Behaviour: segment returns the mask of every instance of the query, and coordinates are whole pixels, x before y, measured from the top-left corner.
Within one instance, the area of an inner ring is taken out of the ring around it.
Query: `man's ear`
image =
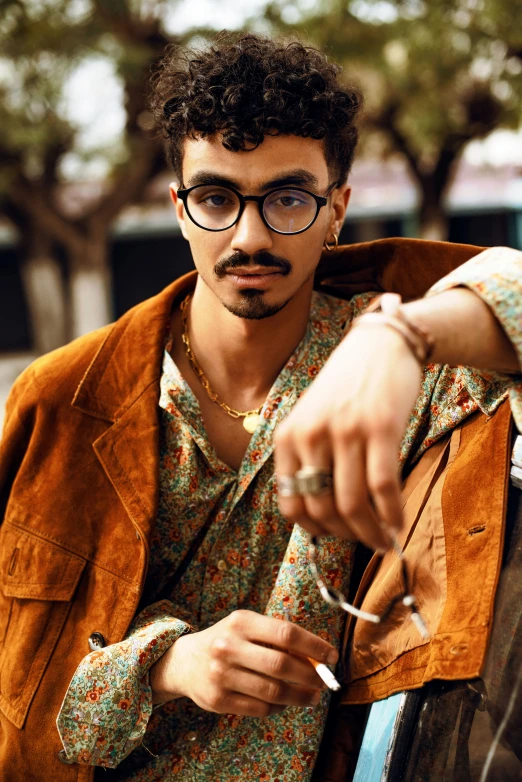
[[[350,198],[351,192],[351,187],[348,185],[344,185],[335,189],[332,195],[332,218],[331,229],[332,233],[339,235],[343,226],[346,212]]]
[[[174,182],[169,184],[169,193],[175,209],[177,219],[183,236],[188,242],[189,240],[188,234],[186,228],[185,211],[183,201],[178,196],[177,192],[179,185]]]

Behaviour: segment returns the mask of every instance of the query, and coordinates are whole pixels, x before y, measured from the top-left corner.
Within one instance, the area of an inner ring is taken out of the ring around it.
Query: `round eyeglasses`
[[[253,201],[257,203],[260,215],[265,225],[276,233],[290,235],[297,234],[307,230],[315,222],[321,208],[327,204],[328,196],[338,183],[336,181],[328,190],[325,196],[319,196],[307,190],[297,187],[280,188],[269,191],[264,196],[243,195],[233,188],[210,183],[178,190],[177,195],[182,200],[188,215],[194,224],[203,229],[216,232],[229,229],[239,221],[248,201]]]

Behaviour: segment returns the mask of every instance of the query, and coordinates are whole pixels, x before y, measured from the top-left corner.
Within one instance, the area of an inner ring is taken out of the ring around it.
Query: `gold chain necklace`
[[[185,349],[186,354],[191,366],[209,397],[213,402],[217,404],[230,416],[236,419],[243,418],[243,426],[246,431],[252,434],[259,424],[261,416],[260,415],[263,405],[256,409],[244,412],[239,411],[232,408],[224,402],[220,400],[217,394],[212,388],[209,381],[197,361],[190,344],[188,325],[188,305],[192,297],[190,293],[185,298],[180,306],[182,317],[182,339]]]

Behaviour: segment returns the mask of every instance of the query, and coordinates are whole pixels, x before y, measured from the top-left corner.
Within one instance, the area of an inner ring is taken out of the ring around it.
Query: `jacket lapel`
[[[158,411],[159,377],[139,397],[107,431],[93,443],[94,451],[133,523],[148,541],[154,523],[157,509],[159,485],[159,420]]]
[[[178,298],[194,285],[196,274],[191,273],[181,278],[156,296],[131,310],[115,323],[91,364],[77,390],[72,405],[89,415],[106,420],[112,425],[93,443],[94,451],[133,524],[146,542],[149,538],[156,518],[159,488],[159,412],[158,405],[162,362],[166,331],[169,326],[172,307]]]

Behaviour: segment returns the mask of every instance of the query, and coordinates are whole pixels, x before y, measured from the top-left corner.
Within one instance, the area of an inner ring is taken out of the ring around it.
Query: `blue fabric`
[[[380,782],[384,770],[386,766],[387,753],[391,742],[392,734],[403,693],[397,693],[382,701],[377,702],[372,705],[369,717],[365,731],[353,782]]]

